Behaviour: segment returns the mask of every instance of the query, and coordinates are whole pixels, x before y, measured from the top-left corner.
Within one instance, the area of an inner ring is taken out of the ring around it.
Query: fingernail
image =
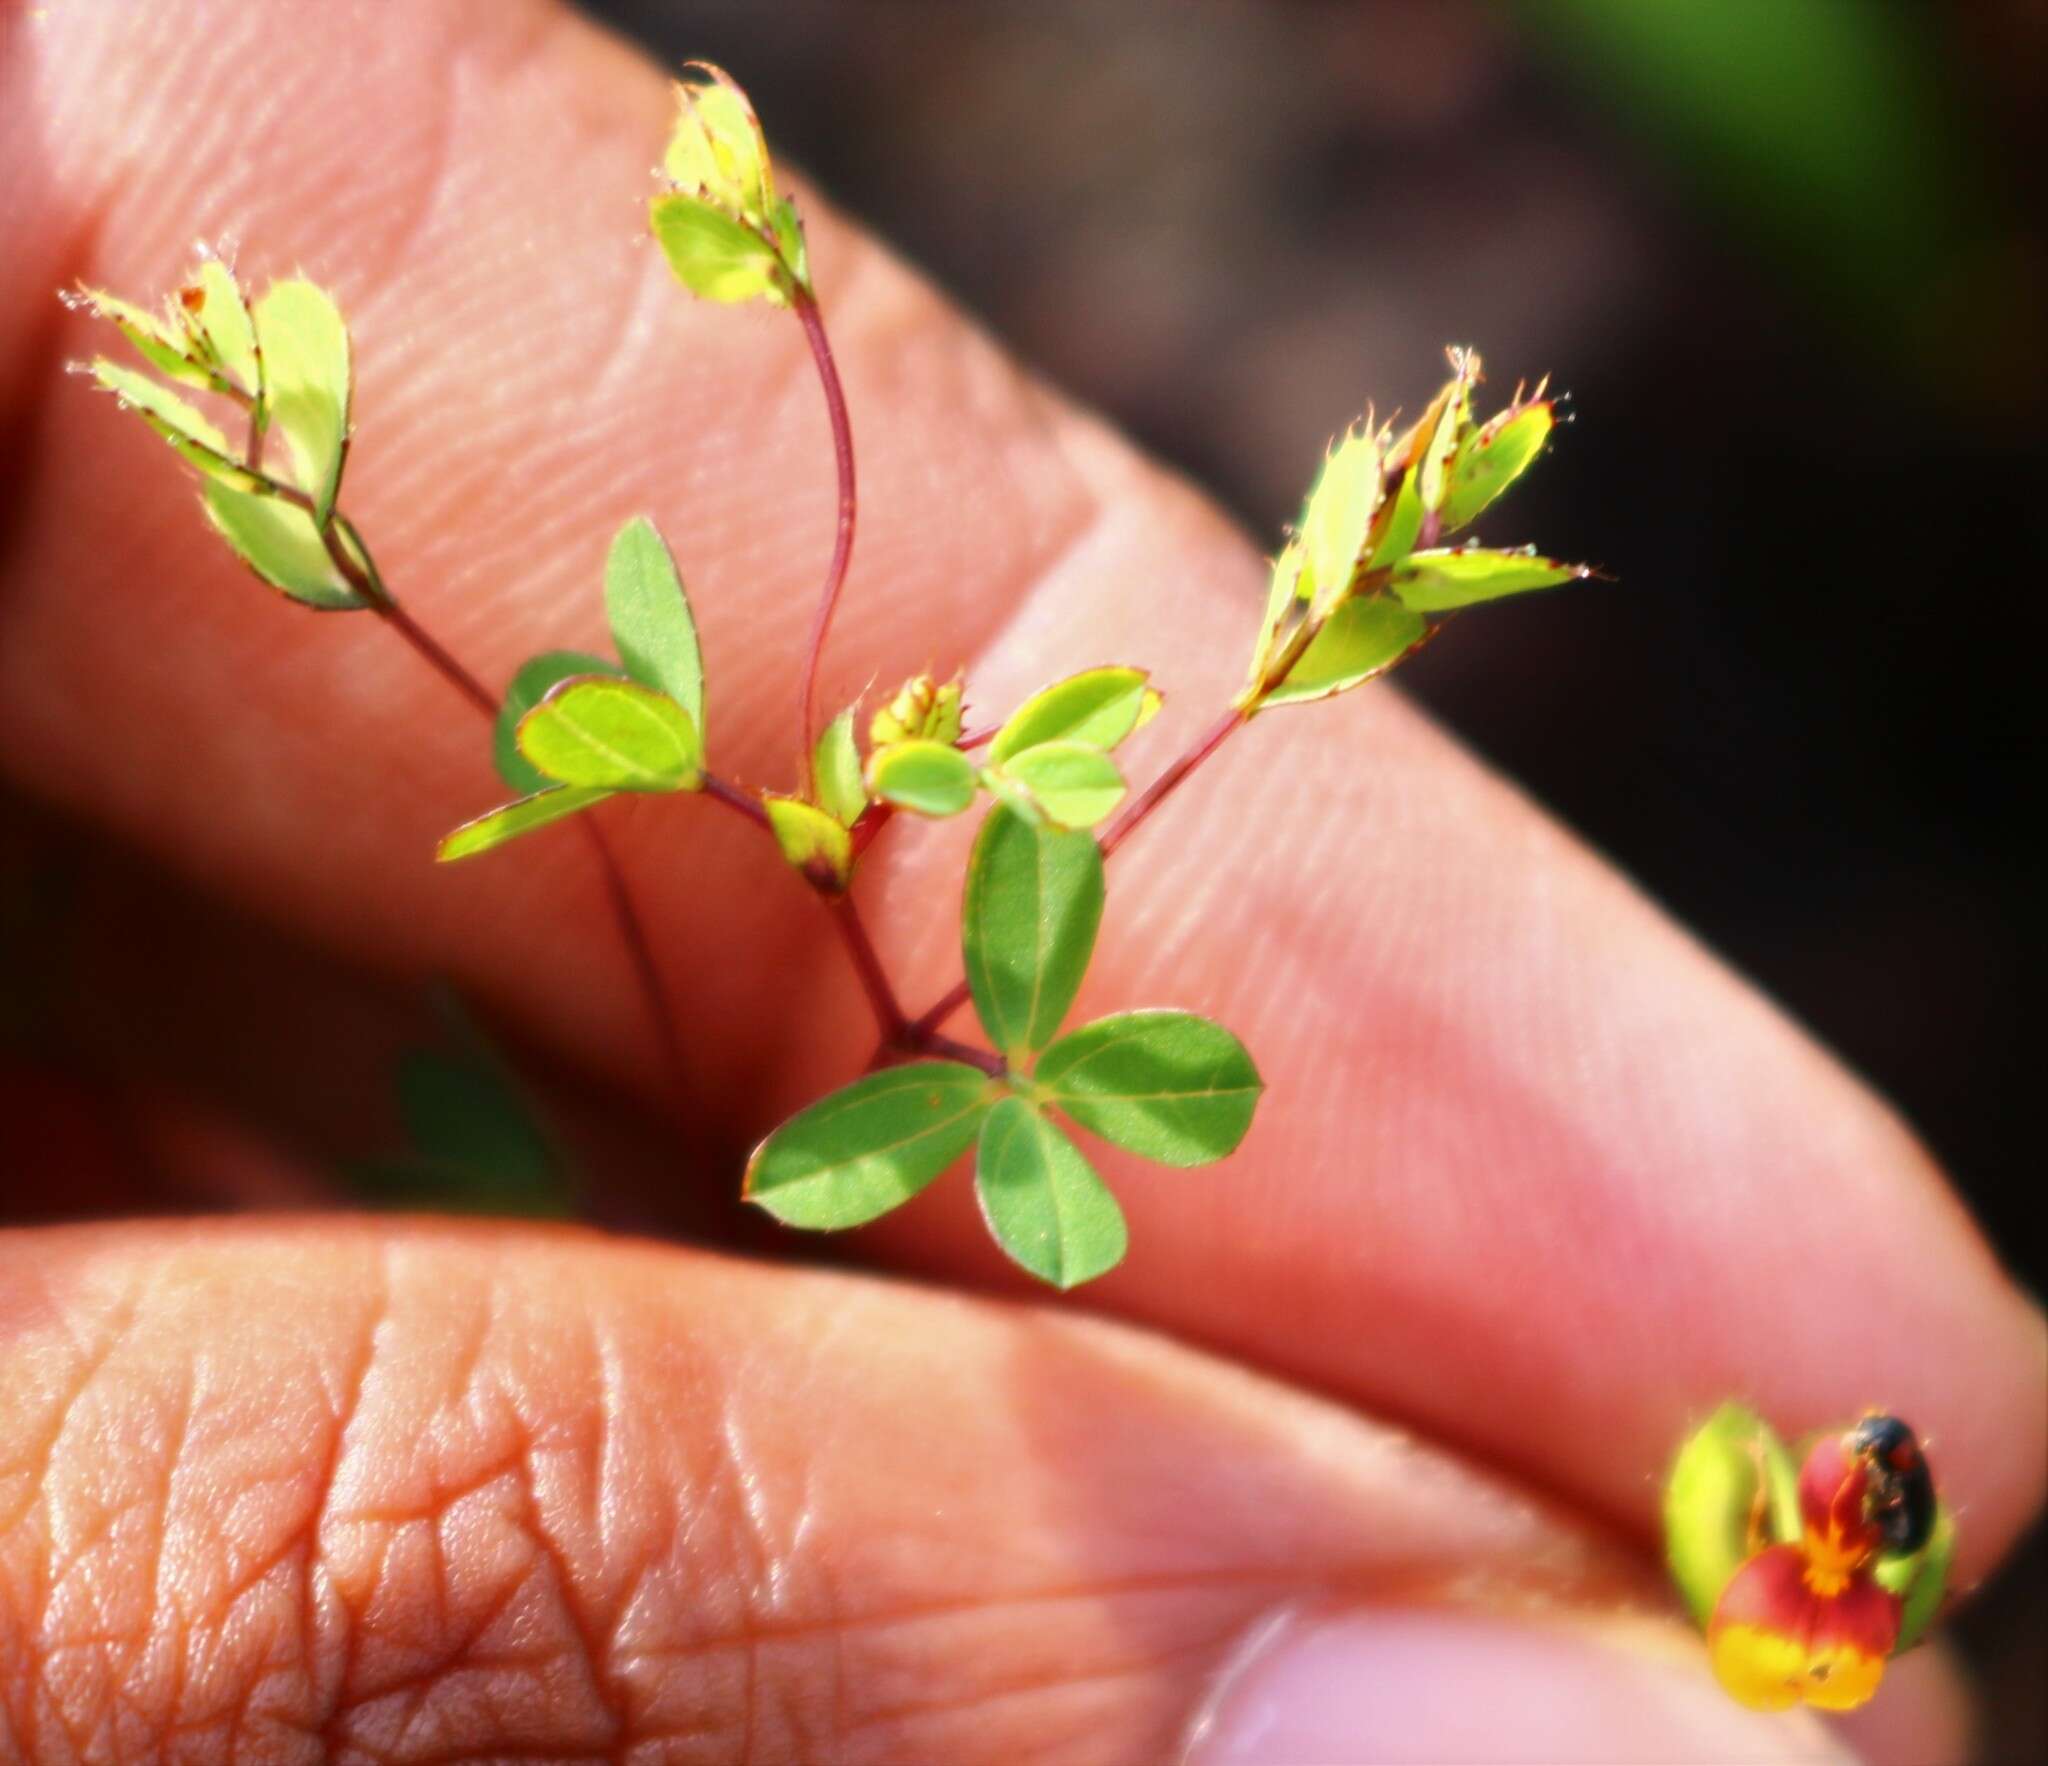
[[[1437,1766],[1503,1766],[1507,1763],[1679,1763],[1841,1762],[1850,1759],[1809,1713],[1763,1714],[1736,1705],[1714,1684],[1698,1646],[1654,1620],[1503,1620],[1438,1610],[1384,1608],[1283,1616],[1250,1638],[1190,1732],[1186,1766],[1351,1766],[1355,1763],[1430,1762]]]

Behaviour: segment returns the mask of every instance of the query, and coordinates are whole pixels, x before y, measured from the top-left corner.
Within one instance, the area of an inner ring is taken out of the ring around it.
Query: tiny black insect
[[[1934,1523],[1936,1502],[1929,1469],[1913,1430],[1898,1418],[1873,1412],[1862,1419],[1851,1434],[1851,1450],[1869,1466],[1871,1514],[1891,1551],[1909,1553],[1918,1550],[1929,1538]]]

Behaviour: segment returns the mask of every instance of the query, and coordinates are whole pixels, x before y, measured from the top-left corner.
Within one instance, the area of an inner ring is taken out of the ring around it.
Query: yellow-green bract
[[[813,763],[819,806],[843,825],[850,826],[866,808],[867,796],[857,744],[853,731],[855,708],[850,706],[829,723],[817,742]]]
[[[436,855],[438,862],[451,862],[477,855],[581,811],[613,795],[605,788],[559,786],[499,807],[456,828],[439,843]]]
[[[770,794],[762,799],[773,833],[787,862],[812,881],[842,887],[851,876],[852,856],[848,830],[830,814],[800,799]]]
[[[1302,569],[1295,593],[1312,600],[1312,617],[1326,611],[1348,592],[1361,560],[1372,521],[1380,500],[1382,455],[1375,438],[1359,430],[1347,431],[1330,454],[1305,507],[1300,530]]]
[[[323,290],[304,278],[273,282],[254,310],[254,329],[262,355],[270,426],[282,435],[290,452],[295,483],[313,501],[315,521],[324,526],[337,496],[347,439],[351,396],[351,365],[348,333],[337,306]]]
[[[208,518],[227,543],[261,579],[301,603],[324,611],[362,608],[367,603],[338,565],[327,540],[306,510],[271,493],[251,494],[217,481],[204,486],[203,503]],[[360,569],[363,563],[344,522],[335,522],[329,530]]]
[[[1389,587],[1406,607],[1418,612],[1446,611],[1589,577],[1594,573],[1586,566],[1564,563],[1529,553],[1470,548],[1415,552],[1394,569]]]
[[[1396,664],[1427,633],[1427,623],[1421,616],[1386,596],[1351,599],[1338,606],[1281,683],[1263,696],[1261,707],[1317,701],[1359,685]]]

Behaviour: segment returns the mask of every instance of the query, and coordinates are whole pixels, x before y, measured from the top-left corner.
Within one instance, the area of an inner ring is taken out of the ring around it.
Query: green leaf
[[[697,631],[684,588],[668,548],[652,522],[640,516],[627,522],[617,533],[608,552],[604,575],[606,612],[613,638],[628,675],[668,696],[689,715],[701,746],[705,739],[702,658]]]
[[[1033,1077],[1037,1095],[1111,1143],[1161,1163],[1182,1168],[1209,1163],[1233,1153],[1248,1130],[1264,1084],[1243,1044],[1221,1024],[1195,1014],[1169,1010],[1139,1010],[1100,1019],[1059,1039],[1041,1055]]]
[[[1589,577],[1594,573],[1586,566],[1563,563],[1528,552],[1467,547],[1414,553],[1393,571],[1390,587],[1407,607],[1419,612],[1445,611]]]
[[[132,346],[157,370],[178,383],[208,390],[220,390],[220,380],[209,364],[195,358],[191,337],[182,326],[170,324],[158,315],[114,295],[80,283],[74,295],[64,295],[65,304],[86,309],[96,317],[114,324]]]
[[[458,827],[442,840],[436,852],[437,862],[451,862],[481,854],[518,837],[557,822],[613,795],[609,789],[565,786],[547,790],[503,806]]]
[[[984,820],[970,857],[963,900],[963,951],[966,973],[977,1012],[996,1049],[1011,1057],[1042,1048],[1056,1033],[1077,992],[1093,950],[1105,898],[1101,853],[1091,835],[1035,826],[1008,807],[996,807]]]
[[[982,1121],[975,1182],[984,1217],[997,1241],[1010,1257],[1033,1274],[1065,1291],[1106,1272],[1124,1259],[1128,1234],[1120,1206],[1082,1153],[1060,1129],[1024,1099],[1011,1094],[996,1102]]]
[[[1891,1653],[1898,1654],[1917,1644],[1940,1613],[1952,1569],[1958,1534],[1952,1512],[1945,1503],[1938,1505],[1928,1540],[1919,1551],[1903,1557],[1880,1558],[1873,1573],[1878,1583],[1902,1600],[1901,1625]]]
[[[821,807],[841,823],[850,827],[867,806],[867,792],[853,726],[857,707],[848,707],[824,729],[819,739],[813,764]]]
[[[270,425],[284,436],[292,459],[296,484],[314,501],[316,521],[324,526],[337,494],[348,433],[351,392],[350,339],[338,308],[324,291],[304,278],[273,282],[255,308],[254,323],[262,358]]]
[[[561,650],[540,654],[522,665],[513,678],[493,726],[493,761],[502,780],[515,791],[526,793],[545,791],[553,782],[523,757],[517,745],[517,728],[522,719],[559,683],[580,676],[619,676],[620,670],[610,659],[579,651]]]
[[[1404,472],[1394,495],[1383,502],[1374,529],[1366,564],[1368,570],[1384,569],[1407,555],[1419,535],[1424,514],[1414,471],[1410,469]]]
[[[1355,428],[1344,433],[1329,456],[1305,505],[1300,532],[1305,569],[1301,585],[1312,591],[1314,611],[1320,613],[1348,592],[1363,553],[1382,487],[1382,454],[1375,437]]]
[[[1279,646],[1277,641],[1284,629],[1290,629],[1289,613],[1294,608],[1302,579],[1304,557],[1299,538],[1289,541],[1272,561],[1267,600],[1247,679],[1254,686],[1264,679]]]
[[[407,1155],[357,1165],[350,1173],[369,1199],[386,1205],[481,1214],[560,1219],[574,1215],[573,1201],[552,1147],[518,1088],[495,1065],[432,1051],[414,1051],[403,1058],[397,1080],[400,1113],[412,1145]]]
[[[1113,760],[1101,749],[1079,741],[1056,741],[1036,744],[1015,755],[1000,772],[1025,789],[1053,824],[1068,828],[1091,828],[1110,814],[1125,795],[1126,785]]]
[[[1504,492],[1528,469],[1546,443],[1555,425],[1553,405],[1546,399],[1502,411],[1465,439],[1452,463],[1449,488],[1441,511],[1445,531],[1453,531],[1468,524]]]
[[[972,804],[978,791],[978,776],[972,760],[951,744],[913,738],[877,750],[870,759],[869,776],[876,797],[928,817],[948,817],[962,812]]]
[[[661,692],[611,676],[580,676],[557,683],[518,723],[515,737],[520,754],[545,776],[566,785],[638,792],[694,790],[701,784],[701,752],[693,723],[681,706]]]
[[[203,486],[203,502],[208,518],[233,550],[260,578],[302,604],[324,611],[362,608],[368,604],[339,568],[307,511],[272,494],[249,494],[216,482]],[[343,545],[348,546],[347,534],[338,526]]]
[[[1350,599],[1338,606],[1288,674],[1287,679],[1260,701],[1262,707],[1324,699],[1367,681],[1394,665],[1428,632],[1424,618],[1384,595]]]
[[[711,204],[689,195],[673,192],[655,196],[650,203],[650,226],[675,276],[692,294],[719,302],[736,305],[759,297],[779,306],[788,304],[787,274],[775,249],[761,234]]]
[[[687,78],[677,83],[678,118],[664,157],[664,172],[681,190],[697,193],[761,226],[776,206],[771,162],[760,124],[744,92],[720,68],[699,61],[686,68]]]
[[[231,272],[218,259],[203,258],[185,295],[188,322],[194,326],[219,370],[236,389],[252,397],[262,397],[264,382],[253,319]]]
[[[964,1063],[932,1060],[872,1073],[812,1105],[780,1126],[759,1145],[748,1162],[742,1194],[788,1225],[815,1230],[839,1230],[872,1221],[910,1199],[940,1175],[971,1144],[994,1091],[988,1075]]]
[[[1480,376],[1481,358],[1476,351],[1454,346],[1447,352],[1455,374],[1432,405],[1430,426],[1413,467],[1420,504],[1425,513],[1441,511],[1449,486],[1451,461],[1470,427],[1470,402],[1473,387]]]
[[[762,798],[773,832],[786,861],[815,884],[843,889],[852,874],[851,844],[846,828],[831,815],[797,798],[771,795]]]
[[[1796,1472],[1779,1438],[1759,1416],[1738,1404],[1726,1403],[1682,1446],[1664,1490],[1664,1522],[1667,1559],[1674,1581],[1698,1624],[1704,1629],[1729,1579],[1750,1554],[1751,1517],[1756,1513],[1760,1472],[1764,1485],[1764,1544],[1791,1541],[1802,1536]]]
[[[223,463],[231,464],[229,445],[223,433],[198,408],[147,375],[102,358],[92,363],[92,375],[103,388],[114,393],[124,407],[134,410],[175,446],[180,441],[196,444]]]
[[[990,764],[998,767],[1023,750],[1051,741],[1081,742],[1103,750],[1114,748],[1157,710],[1158,696],[1149,692],[1146,671],[1130,667],[1106,666],[1084,671],[1037,692],[1015,711],[994,737],[988,752]]]

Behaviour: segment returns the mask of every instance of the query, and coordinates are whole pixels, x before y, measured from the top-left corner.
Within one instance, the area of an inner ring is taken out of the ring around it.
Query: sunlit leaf
[[[940,1175],[971,1143],[995,1092],[988,1075],[962,1062],[930,1061],[873,1072],[814,1104],[780,1126],[757,1147],[747,1165],[743,1194],[788,1225],[817,1230],[840,1230],[873,1220],[907,1201]]]
[[[1945,1503],[1939,1503],[1927,1542],[1917,1552],[1901,1557],[1879,1559],[1873,1574],[1878,1583],[1901,1599],[1901,1625],[1891,1653],[1895,1655],[1916,1645],[1941,1613],[1958,1541],[1954,1515]]]
[[[1305,568],[1303,580],[1311,590],[1313,611],[1318,614],[1347,593],[1359,565],[1381,494],[1382,458],[1374,435],[1361,428],[1345,432],[1329,456],[1305,505],[1299,531]]]
[[[1060,1038],[1039,1058],[1034,1077],[1039,1095],[1091,1131],[1121,1147],[1164,1164],[1183,1167],[1209,1163],[1233,1152],[1247,1132],[1264,1085],[1243,1043],[1222,1025],[1192,1013],[1143,1009],[1098,1020]]]
[[[1147,715],[1147,672],[1131,667],[1105,666],[1084,671],[1037,692],[1013,713],[992,741],[988,752],[990,764],[1001,767],[1010,757],[1026,749],[1051,741],[1081,742],[1106,751],[1124,740]]]
[[[628,675],[668,696],[689,714],[701,747],[705,739],[703,666],[697,630],[679,574],[664,540],[650,520],[642,516],[624,523],[610,546],[604,572],[606,612],[613,638]]]
[[[1282,632],[1292,635],[1293,623],[1288,616],[1295,610],[1298,590],[1303,580],[1304,561],[1300,540],[1296,538],[1288,542],[1271,563],[1266,605],[1248,673],[1248,681],[1255,685],[1264,679],[1280,648]]]
[[[1102,1274],[1124,1259],[1128,1236],[1121,1208],[1082,1153],[1059,1128],[1023,1098],[1012,1095],[997,1100],[981,1124],[975,1183],[984,1216],[1000,1247],[1026,1270],[1064,1291]]]
[[[820,804],[834,818],[849,827],[866,808],[867,792],[853,727],[856,707],[848,707],[824,729],[819,739],[813,761]]]
[[[181,295],[189,323],[196,331],[218,369],[235,388],[253,398],[262,395],[264,384],[253,319],[232,273],[218,259],[207,257],[200,261],[193,281]]]
[[[1449,487],[1441,510],[1444,531],[1453,531],[1467,524],[1509,488],[1539,455],[1556,423],[1551,401],[1541,400],[1501,412],[1466,437],[1451,465]]]
[[[102,358],[92,364],[93,376],[102,387],[114,393],[123,405],[141,415],[167,439],[191,441],[225,459],[230,447],[222,431],[197,407],[147,375]]]
[[[340,568],[308,512],[272,494],[248,494],[217,482],[204,486],[203,501],[207,516],[229,545],[260,578],[301,603],[322,610],[348,610],[368,605]],[[339,523],[332,530],[346,549],[347,537]]]
[[[672,192],[655,196],[650,202],[650,225],[676,278],[699,297],[732,305],[763,297],[775,305],[787,304],[786,272],[773,244],[745,223],[693,196]]]
[[[287,442],[297,486],[314,500],[316,519],[324,525],[338,490],[348,432],[351,391],[351,362],[347,330],[335,302],[320,288],[303,278],[274,282],[255,307],[254,325],[262,356],[270,424]]]
[[[210,364],[196,357],[194,344],[185,329],[146,309],[107,292],[80,283],[74,295],[64,296],[67,305],[84,308],[96,317],[113,323],[132,346],[157,370],[178,383],[203,389],[220,390],[221,380]]]
[[[871,757],[869,777],[877,798],[930,817],[945,817],[961,813],[973,803],[978,791],[977,771],[968,757],[952,745],[929,740],[905,740],[879,750]]]
[[[635,682],[607,677],[574,677],[556,684],[519,722],[515,737],[520,754],[545,776],[566,785],[635,792],[665,792],[696,789],[701,781],[701,751],[690,715],[665,694]]]
[[[1415,552],[1393,571],[1389,587],[1406,606],[1418,612],[1440,612],[1489,601],[1592,576],[1587,566],[1563,563],[1528,552],[1467,548]]]
[[[1265,707],[1323,699],[1369,680],[1399,661],[1428,631],[1423,617],[1386,596],[1351,599],[1337,607],[1279,686],[1260,701]]]
[[[1126,785],[1112,758],[1100,748],[1075,739],[1034,744],[1015,755],[999,770],[1026,791],[1051,822],[1063,828],[1091,828],[1108,816],[1125,795]]]
[[[617,665],[605,658],[578,651],[562,650],[541,653],[521,666],[508,688],[493,729],[493,760],[501,779],[516,792],[537,792],[547,789],[552,781],[525,759],[518,749],[517,732],[521,720],[559,683],[580,676],[618,676]]]
[[[1673,1579],[1697,1622],[1705,1627],[1727,1582],[1750,1554],[1753,1517],[1761,1522],[1759,1544],[1790,1542],[1802,1536],[1796,1471],[1779,1438],[1759,1416],[1738,1404],[1724,1404],[1681,1448],[1664,1490],[1664,1517],[1667,1558]]]
[[[970,857],[963,900],[963,949],[966,973],[977,1011],[996,1048],[1011,1058],[1043,1047],[1056,1033],[1077,992],[1093,950],[1105,897],[1101,854],[1091,835],[1035,826],[1007,807],[998,807],[985,818]]]
[[[518,837],[549,825],[613,796],[612,791],[603,788],[560,786],[505,805],[458,827],[442,840],[436,852],[438,862],[450,862],[481,854]]]
[[[852,874],[852,851],[847,829],[831,815],[797,798],[769,795],[762,798],[774,835],[786,860],[815,884],[836,888],[843,887]]]
[[[1374,525],[1366,561],[1367,570],[1383,569],[1408,555],[1419,536],[1424,514],[1414,470],[1404,471],[1395,492],[1384,499]]]
[[[681,190],[698,193],[758,225],[766,224],[776,206],[771,163],[762,130],[751,105],[741,88],[713,63],[691,63],[676,88],[679,114],[664,158],[664,172]]]
[[[1447,353],[1453,368],[1453,378],[1443,389],[1425,417],[1426,430],[1418,425],[1418,446],[1411,465],[1423,514],[1440,511],[1449,487],[1451,462],[1470,427],[1471,391],[1480,377],[1481,359],[1475,350],[1453,346]]]

